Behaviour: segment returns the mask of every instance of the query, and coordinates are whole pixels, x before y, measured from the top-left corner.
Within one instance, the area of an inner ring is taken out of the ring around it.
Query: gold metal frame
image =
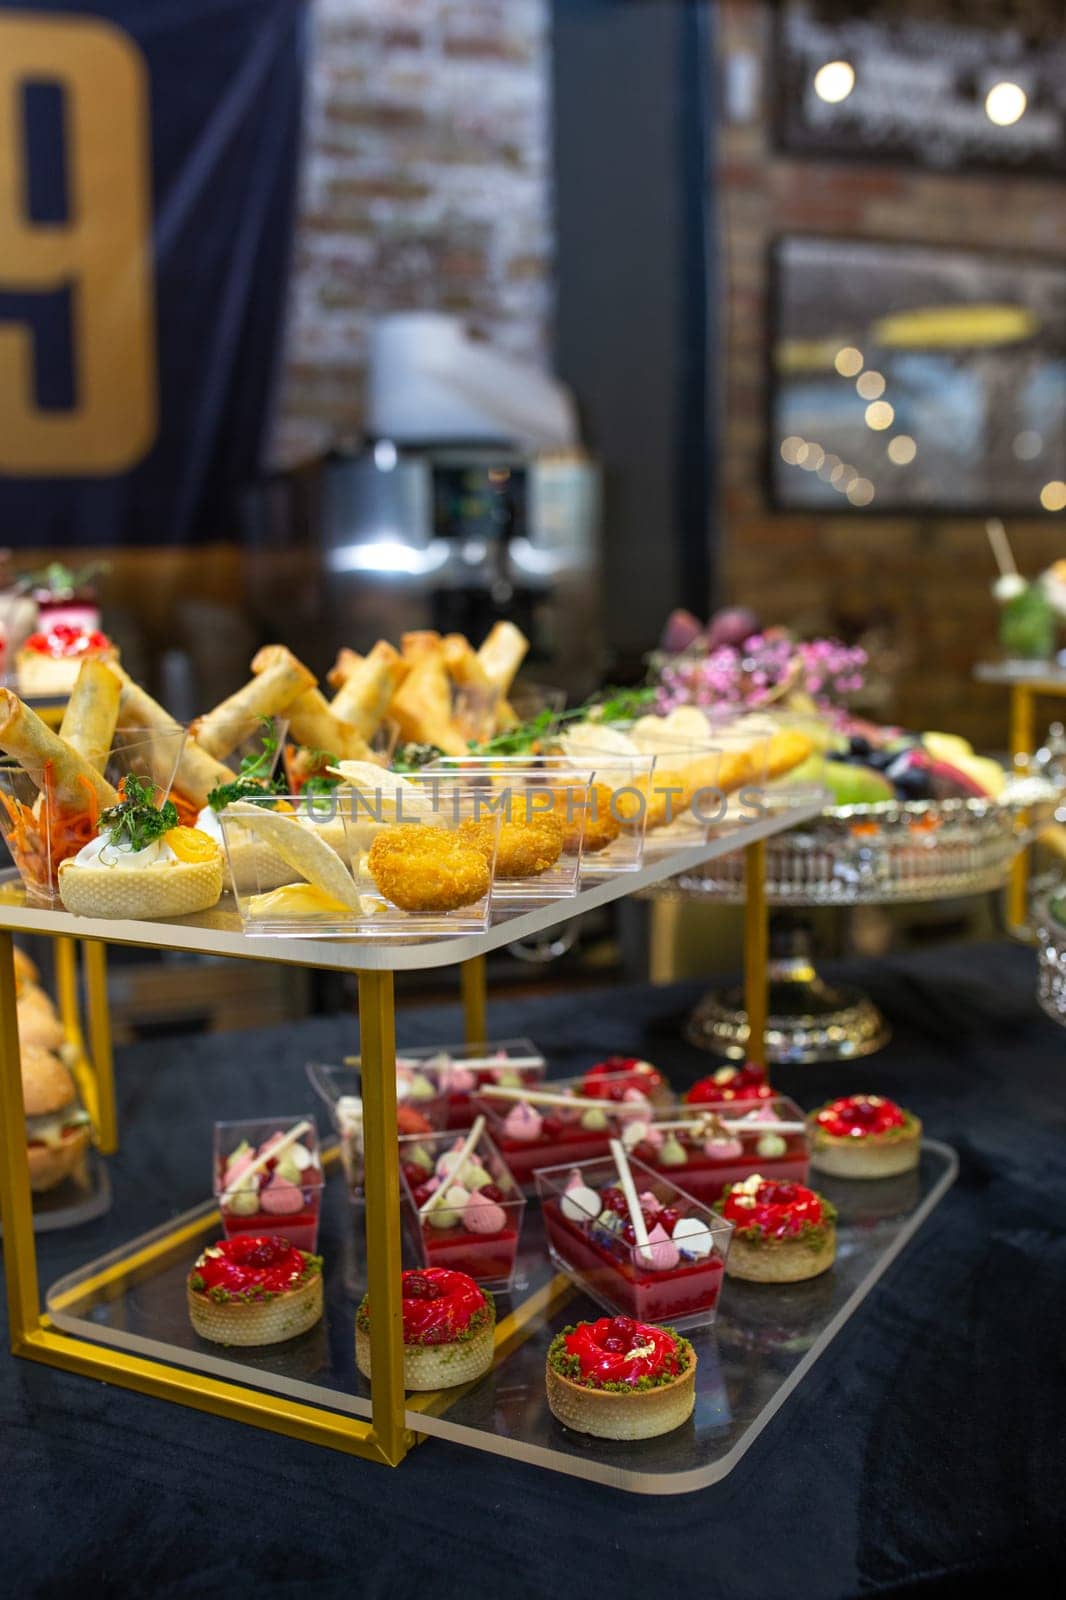
[[[371,1335],[371,1421],[361,1419],[141,1357],[64,1333],[41,1312],[28,1166],[16,1012],[12,931],[0,926],[0,1219],[3,1225],[11,1343],[13,1354],[217,1415],[395,1466],[419,1437],[406,1427],[405,1410],[429,1413],[445,1409],[458,1392],[405,1398],[403,1371],[398,1145],[396,1139],[395,1013],[393,974],[388,971],[358,971],[360,1050],[364,1107],[366,1234],[369,1295],[374,1307]],[[87,1096],[94,1094],[101,1140],[114,1150],[115,1120],[104,946],[97,941],[83,941],[88,995],[88,1027],[96,1068]],[[747,1005],[752,1022],[751,1059],[761,1059],[766,1009],[766,916],[763,844],[745,845],[748,886],[745,945]],[[498,1325],[496,1341],[500,1356],[525,1336],[535,1319],[571,1292],[568,1280],[558,1275]],[[479,955],[460,967],[466,1039],[482,1043],[487,1033],[485,960]],[[80,1041],[74,939],[61,935],[56,952],[60,1005],[71,1039]],[[180,1241],[177,1234],[146,1250],[145,1257],[173,1248]]]

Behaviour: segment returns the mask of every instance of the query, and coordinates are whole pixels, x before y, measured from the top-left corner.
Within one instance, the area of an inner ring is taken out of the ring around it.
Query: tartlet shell
[[[209,909],[217,903],[223,888],[223,855],[219,850],[212,859],[201,862],[165,861],[138,868],[125,868],[75,864],[71,861],[62,862],[59,871],[59,889],[64,908],[76,915],[106,919],[145,919],[178,917]]]
[[[187,1300],[190,1319],[197,1334],[213,1343],[234,1346],[262,1346],[283,1342],[303,1334],[319,1321],[323,1312],[323,1282],[321,1272],[316,1271],[301,1285],[267,1300],[215,1302],[206,1294],[187,1287]]]
[[[922,1126],[918,1118],[912,1116],[913,1128],[891,1137],[874,1134],[858,1139],[827,1134],[810,1118],[810,1164],[820,1172],[844,1179],[874,1179],[895,1176],[914,1169],[919,1164]]]
[[[549,1408],[558,1421],[575,1431],[596,1437],[625,1442],[644,1440],[668,1433],[684,1424],[692,1414],[695,1402],[695,1377],[697,1358],[690,1346],[690,1363],[686,1371],[665,1384],[645,1390],[634,1390],[628,1393],[588,1388],[560,1374],[549,1364],[546,1369],[546,1391]]]
[[[493,1360],[495,1341],[495,1317],[491,1317],[471,1338],[438,1345],[404,1344],[404,1384],[407,1391],[430,1391],[457,1386],[481,1377],[490,1369]],[[356,1362],[361,1373],[369,1379],[371,1375],[370,1334],[356,1321]]]
[[[825,1222],[824,1237],[814,1244],[808,1239],[762,1240],[758,1243],[747,1242],[738,1231],[734,1233],[725,1267],[726,1276],[750,1282],[771,1283],[800,1282],[820,1275],[833,1265],[836,1252],[836,1228],[834,1222]]]

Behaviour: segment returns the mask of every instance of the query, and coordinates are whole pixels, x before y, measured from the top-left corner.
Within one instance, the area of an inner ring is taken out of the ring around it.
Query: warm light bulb
[[[856,477],[849,485],[846,492],[847,497],[851,504],[860,507],[868,505],[874,498],[875,493],[874,486],[869,479],[862,477]]]
[[[862,353],[854,347],[843,347],[838,351],[834,360],[835,369],[842,377],[853,377],[862,370],[864,359]]]
[[[890,427],[894,421],[895,413],[892,405],[884,401],[875,401],[866,407],[865,420],[868,427],[876,431],[881,431]]]
[[[780,453],[782,458],[787,464],[794,465],[798,464],[801,454],[806,448],[806,441],[798,436],[787,436],[780,445]]]
[[[824,101],[831,104],[843,102],[853,91],[855,84],[855,70],[849,62],[842,60],[835,60],[824,64],[815,73],[813,83],[816,94]]]
[[[886,383],[882,374],[874,369],[862,373],[856,382],[856,389],[860,397],[868,401],[873,401],[879,399],[885,391]]]
[[[985,111],[990,121],[997,126],[1009,126],[1017,123],[1026,111],[1028,101],[1026,92],[1016,83],[1005,80],[997,83],[990,88],[985,99]]]
[[[1053,480],[1044,484],[1040,493],[1040,502],[1043,508],[1050,512],[1058,512],[1066,509],[1066,482],[1059,480]]]

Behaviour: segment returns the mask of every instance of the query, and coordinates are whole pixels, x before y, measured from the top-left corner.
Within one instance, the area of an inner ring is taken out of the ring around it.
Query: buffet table
[[[775,1080],[807,1106],[854,1086],[882,1090],[914,1108],[961,1156],[959,1180],[733,1473],[716,1488],[675,1499],[643,1500],[431,1439],[410,1453],[402,1473],[195,1413],[28,1362],[0,1360],[0,1421],[15,1470],[5,1474],[7,1566],[23,1587],[56,1594],[92,1585],[132,1591],[410,1594],[484,1591],[510,1595],[662,1593],[698,1582],[712,1597],[835,1596],[992,1576],[1032,1577],[1056,1570],[1066,1538],[1061,1498],[1066,1405],[1061,1330],[1066,1301],[1064,1050],[1061,1031],[1036,1009],[1033,956],[1014,946],[957,949],[841,968],[868,987],[894,1023],[893,1046],[864,1066],[779,1068]],[[117,1204],[111,1216],[39,1242],[42,1281],[49,1281],[128,1238],[131,1217],[147,1230],[204,1197],[210,1124],[260,1098],[299,1107],[307,1101],[304,1062],[351,1048],[352,1020],[341,1016],[257,1033],[145,1043],[118,1052],[117,1079],[122,1146],[110,1163]],[[657,1061],[680,1088],[706,1071],[706,1056],[679,1041],[679,1024],[700,986],[686,985],[491,1003],[494,1034],[532,1034],[560,1077],[613,1048]],[[398,1039],[408,1047],[462,1034],[457,1007],[399,1013]]]

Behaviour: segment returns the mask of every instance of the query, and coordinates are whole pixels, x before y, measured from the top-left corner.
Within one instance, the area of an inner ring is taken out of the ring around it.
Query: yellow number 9
[[[155,439],[158,411],[151,251],[147,73],[137,46],[114,27],[96,20],[58,16],[50,19],[25,14],[0,16],[0,289],[44,292],[70,288],[74,406],[63,410],[45,410],[35,404],[35,354],[32,330],[0,320],[0,471],[12,474],[108,474],[126,470],[142,457]],[[28,163],[24,142],[22,104],[27,83],[58,83],[65,98],[68,219],[60,223],[34,223],[25,215]]]

